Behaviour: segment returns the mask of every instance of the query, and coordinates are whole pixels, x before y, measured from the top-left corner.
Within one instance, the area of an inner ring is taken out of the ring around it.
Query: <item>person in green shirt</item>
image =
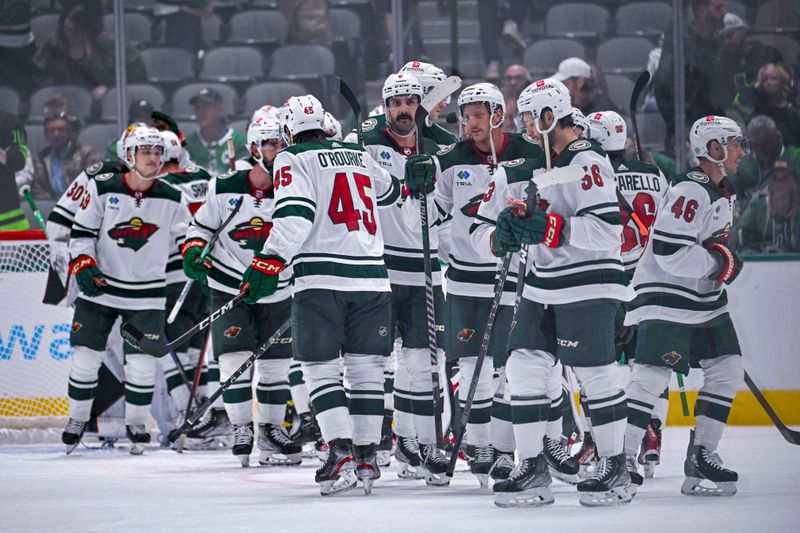
[[[800,181],[796,170],[787,165],[772,168],[763,187],[754,193],[739,223],[738,231],[739,249],[746,252],[765,253],[788,253],[800,251]]]
[[[786,167],[793,168],[800,176],[800,148],[784,145],[783,138],[773,119],[765,115],[757,115],[748,123],[747,132],[751,148],[750,154],[743,158],[736,174],[732,177],[739,201],[748,199],[761,189],[772,169]]]
[[[204,87],[189,101],[195,108],[198,130],[190,134],[187,138],[186,148],[192,161],[204,168],[212,175],[221,174],[231,169],[231,158],[227,150],[228,139],[232,138],[234,146],[234,160],[247,156],[246,139],[244,134],[227,126],[222,96],[214,88]]]

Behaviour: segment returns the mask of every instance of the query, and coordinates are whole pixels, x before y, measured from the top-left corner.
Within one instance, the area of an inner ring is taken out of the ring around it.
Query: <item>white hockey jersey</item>
[[[630,161],[625,160],[620,163],[615,172],[615,179],[618,189],[642,224],[650,231],[655,221],[658,212],[662,205],[668,185],[668,181],[659,168],[649,163],[634,160]],[[624,208],[621,212],[623,229],[622,238],[622,256],[624,267],[629,276],[632,276],[650,234],[642,234],[640,229]]]
[[[151,309],[165,309],[166,269],[168,263],[180,259],[179,246],[183,243],[189,217],[188,207],[179,191],[159,180],[154,180],[151,189],[141,192],[132,192],[125,186],[123,173],[96,174],[89,182],[70,234],[69,251],[73,259],[81,255],[93,256],[108,285],[101,296],[89,297],[82,293],[79,297],[109,307],[134,310]]]
[[[254,254],[262,249],[273,226],[272,216],[275,209],[274,188],[264,194],[253,188],[248,178],[249,170],[229,172],[214,178],[208,184],[208,194],[205,202],[196,213],[187,233],[187,239],[200,238],[207,242],[234,209],[239,198],[244,202],[234,218],[223,231],[209,254],[213,267],[207,278],[209,287],[233,295],[238,293],[243,273],[249,265]],[[291,296],[292,267],[288,266],[279,275],[278,288],[274,294],[259,300],[260,304],[281,301]]]
[[[540,207],[563,216],[568,230],[568,237],[560,247],[554,248],[538,245],[529,247],[529,267],[523,292],[525,298],[545,304],[562,304],[601,298],[629,301],[634,295],[623,268],[620,249],[620,234],[622,229],[611,164],[606,155],[594,141],[576,138],[553,162],[554,168],[576,165],[582,167],[585,175],[580,181],[552,186],[540,191]],[[489,237],[499,214],[506,206],[509,198],[525,200],[532,171],[528,162],[505,163],[502,171],[495,174],[493,184],[479,207],[477,226],[473,233],[473,241],[482,248],[489,249]],[[541,169],[541,162],[535,165]]]
[[[272,228],[262,253],[279,256],[293,263],[295,292],[310,289],[326,289],[338,291],[391,291],[388,275],[383,258],[384,248],[379,220],[376,212],[378,204],[397,194],[397,182],[376,164],[361,145],[326,140],[293,145],[280,152],[274,161],[275,205]]]
[[[714,241],[727,245],[731,231],[736,193],[727,177],[718,185],[697,167],[677,176],[667,191],[663,208],[656,219],[650,239],[640,260],[633,278],[633,283],[637,296],[630,306],[625,319],[625,324],[637,324],[645,320],[663,320],[686,324],[703,324],[727,312],[727,295],[723,284],[709,277],[719,266],[706,247]]]
[[[436,156],[437,178],[435,197],[440,219],[452,214],[449,265],[446,273],[448,293],[464,296],[492,298],[494,294],[494,285],[501,259],[494,256],[489,248],[475,249],[470,238],[470,229],[475,222],[475,216],[492,178],[490,171],[490,154],[483,153],[476,149],[471,141],[465,140],[441,150]],[[526,158],[537,160],[544,157],[541,148],[526,134],[505,134],[504,141],[496,150],[498,161],[508,161]],[[513,263],[504,286],[503,304],[513,304],[518,268]]]
[[[408,199],[400,194],[398,186],[395,195],[388,197],[380,203],[378,213],[384,244],[384,258],[391,283],[400,285],[423,286],[425,282],[424,271],[424,258],[420,226],[419,221],[413,229],[406,222],[406,215],[403,210]],[[375,119],[370,119],[364,122],[363,141],[367,151],[380,168],[384,169],[400,184],[404,183],[406,160],[412,155],[416,154],[416,148],[401,148],[389,136],[385,123],[376,125],[372,123]],[[431,211],[429,215],[429,238],[431,253],[431,267],[433,283],[437,286],[441,284],[440,266],[437,255],[438,237],[438,228],[433,223],[435,219],[435,212]],[[435,143],[423,137],[425,153],[434,153],[439,149]]]

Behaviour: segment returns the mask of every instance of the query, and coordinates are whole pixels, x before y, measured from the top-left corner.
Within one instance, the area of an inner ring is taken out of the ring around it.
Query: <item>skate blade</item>
[[[649,462],[649,461],[644,464],[644,477],[648,479],[649,479],[653,478],[656,466],[660,463],[658,462]]]
[[[136,443],[132,443],[129,452],[132,455],[143,455],[143,454],[145,450],[145,446],[142,444]]]
[[[575,474],[567,474],[559,471],[551,467],[548,467],[550,471],[551,476],[564,482],[573,485],[577,484],[581,480],[580,476],[580,472]]]
[[[385,450],[378,450],[376,456],[376,461],[379,467],[388,467],[391,463],[391,451]]]
[[[694,496],[714,497],[719,496],[731,496],[735,495],[737,491],[736,482],[723,482],[715,483],[711,481],[695,477],[687,477],[683,483],[681,489],[681,493],[685,495]]]
[[[367,495],[371,495],[372,488],[374,481],[374,479],[367,477],[369,478],[362,478],[364,494]]]
[[[425,473],[421,469],[421,467],[414,467],[407,463],[402,462],[398,461],[399,465],[400,465],[397,474],[400,479],[412,479],[414,480],[425,479]]]
[[[442,487],[449,486],[450,480],[445,473],[435,473],[423,467],[422,468],[427,486]]]
[[[65,454],[66,455],[70,455],[78,446],[81,442],[82,441],[79,441],[72,445],[66,445]]]
[[[351,490],[356,487],[358,479],[354,471],[351,470],[340,471],[340,476],[334,480],[325,481],[320,483],[320,492],[322,496],[330,496]]]
[[[236,456],[239,460],[242,468],[248,468],[250,465],[250,458],[249,454],[247,455],[238,455]]]
[[[628,503],[632,500],[634,493],[630,492],[629,487],[618,487],[604,492],[588,492],[582,493],[578,503],[586,507],[608,507],[620,505]]]
[[[481,489],[488,489],[488,481],[489,477],[488,474],[474,474],[478,481]]]
[[[526,507],[535,507],[542,506],[554,503],[554,497],[548,486],[514,493],[495,493],[495,506],[503,508]]]
[[[262,450],[259,456],[259,465],[264,466],[296,466],[302,464],[302,454],[291,454],[287,455],[264,451]]]

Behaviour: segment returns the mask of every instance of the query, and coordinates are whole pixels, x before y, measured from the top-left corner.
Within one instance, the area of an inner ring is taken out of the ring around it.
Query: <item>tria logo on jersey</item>
[[[240,223],[233,228],[228,234],[231,240],[239,244],[240,248],[258,251],[261,250],[269,235],[273,225],[271,222],[266,222],[259,217],[252,217],[249,221]]]
[[[140,250],[159,229],[157,225],[143,221],[140,217],[135,217],[127,222],[122,222],[116,225],[107,232],[109,238],[115,241],[121,248],[129,248],[135,251]]]

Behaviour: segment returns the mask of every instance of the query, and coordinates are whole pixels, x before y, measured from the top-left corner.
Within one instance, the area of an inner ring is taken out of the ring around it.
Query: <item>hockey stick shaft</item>
[[[158,341],[147,338],[143,333],[129,323],[123,323],[120,331],[123,338],[128,344],[145,353],[158,357],[162,357],[171,351],[182,345],[198,333],[209,327],[212,323],[220,318],[245,298],[249,287],[246,283],[237,295],[217,309],[212,312],[209,317],[205,318],[179,337],[168,344],[164,344]]]
[[[744,381],[766,413],[776,427],[787,442],[796,445],[800,444],[800,431],[796,431],[789,428],[782,422],[775,411],[766,399],[762,392],[754,382],[749,374],[745,370],[744,375]]]
[[[686,417],[690,416],[687,397],[685,389],[685,385],[683,375],[679,373],[676,374],[679,387],[679,392],[682,410],[684,416]]]
[[[437,448],[443,436],[440,388],[438,357],[438,351],[436,335],[435,306],[432,277],[430,238],[429,233],[430,229],[428,211],[428,203],[426,195],[421,195],[420,202],[421,230],[421,237],[423,252],[426,304],[426,317],[431,369],[431,377],[434,423]],[[421,104],[415,113],[417,153],[421,153],[424,143],[422,133],[428,112]]]
[[[45,223],[41,214],[32,196],[30,186],[26,184],[21,187],[20,191],[25,198],[32,212],[44,234],[46,238],[48,237]]]
[[[192,387],[193,389],[192,382],[189,378],[187,373],[177,354],[173,349],[169,353],[179,373],[180,378],[182,383],[191,395]]]
[[[189,398],[184,413],[184,418],[183,423],[185,423],[191,413],[191,406],[195,401],[199,388],[202,375],[202,371],[208,346],[210,342],[210,334],[206,336],[206,340],[198,358],[198,361],[194,371],[192,385],[190,391]],[[181,434],[179,442],[176,449],[177,453],[182,453],[185,445],[185,434]],[[198,409],[203,405],[198,403]]]
[[[221,384],[219,389],[209,396],[203,404],[195,410],[195,411],[179,428],[169,433],[169,438],[170,442],[174,442],[179,436],[185,432],[199,420],[205,412],[223,392],[229,388],[232,384],[238,380],[240,376],[252,366],[256,360],[268,350],[285,332],[291,326],[291,317],[283,323],[270,338],[251,354],[248,358],[225,382]]]
[[[240,196],[233,210],[223,222],[221,226],[214,232],[198,258],[199,262],[203,262],[216,242],[219,238],[224,230],[238,213],[243,203],[243,196]],[[194,279],[188,279],[167,318],[167,324],[172,324],[177,317],[178,313],[189,294],[191,288],[194,283]]]
[[[226,149],[229,160],[228,165],[230,171],[235,170],[235,149],[233,137],[232,136],[227,139],[227,144]]]
[[[637,154],[637,157],[641,162],[642,158],[642,151],[636,115],[636,111],[638,106],[638,102],[643,91],[651,79],[649,71],[645,70],[640,75],[636,81],[632,92],[629,107],[630,114]]]
[[[339,88],[341,96],[347,101],[351,108],[354,115],[354,119],[356,124],[357,140],[357,144],[363,144],[363,138],[362,123],[360,115],[361,115],[361,108],[355,95],[347,83],[341,78],[337,78],[340,84]]]

